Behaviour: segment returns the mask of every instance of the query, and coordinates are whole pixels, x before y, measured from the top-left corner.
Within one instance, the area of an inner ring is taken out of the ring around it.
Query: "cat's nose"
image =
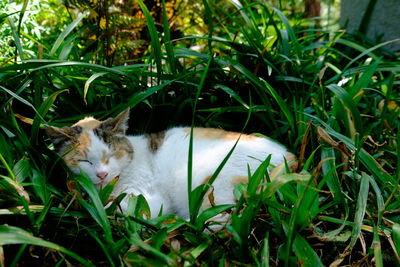
[[[96,176],[101,179],[105,179],[108,174],[109,173],[105,171],[101,171],[97,173],[96,172]]]

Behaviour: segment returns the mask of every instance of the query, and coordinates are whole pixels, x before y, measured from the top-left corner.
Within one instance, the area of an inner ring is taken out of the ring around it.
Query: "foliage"
[[[35,0],[29,1],[25,0],[20,3],[13,1],[5,0],[0,2],[0,61],[3,62],[14,57],[16,53],[17,46],[16,42],[20,42],[23,49],[23,53],[29,58],[40,58],[44,50],[48,49],[48,45],[55,41],[51,38],[59,33],[58,32],[69,20],[67,16],[67,11],[60,6],[57,1],[53,0],[45,1]],[[13,33],[14,30],[19,32],[18,37],[19,41],[15,40],[16,37]],[[60,16],[56,18],[51,14],[59,14]]]
[[[28,20],[23,21],[20,28],[7,24],[15,32],[12,41],[19,50],[7,53],[4,65],[0,70],[0,161],[0,220],[5,225],[0,227],[0,252],[8,265],[25,264],[73,264],[88,261],[96,265],[257,265],[316,266],[374,262],[378,265],[399,263],[400,237],[398,209],[400,172],[398,166],[399,160],[399,62],[382,52],[384,43],[371,47],[363,46],[341,33],[315,28],[301,18],[285,16],[286,11],[268,6],[262,2],[224,1],[215,4],[204,0],[202,4],[206,29],[201,36],[186,36],[172,40],[167,16],[163,16],[161,29],[154,21],[146,5],[139,1],[147,25],[151,44],[139,64],[107,66],[93,60],[97,55],[96,49],[89,49],[84,39],[87,26],[79,24],[89,16],[84,12],[63,27],[53,41],[46,44],[42,54],[30,48],[21,37],[30,32]],[[93,115],[101,119],[117,113],[128,107],[133,110],[130,134],[161,130],[174,125],[198,125],[265,134],[287,145],[298,157],[298,169],[290,172],[288,165],[280,167],[268,175],[269,158],[249,178],[248,184],[238,184],[235,188],[236,205],[215,206],[198,213],[199,201],[209,187],[190,188],[191,220],[186,221],[172,214],[161,215],[152,220],[146,219],[150,209],[142,196],[131,197],[126,215],[119,212],[118,205],[123,196],[109,200],[112,184],[98,192],[85,174],[74,176],[53,151],[42,128],[44,124],[67,125],[87,115]],[[228,211],[232,217],[219,231],[208,219]]]

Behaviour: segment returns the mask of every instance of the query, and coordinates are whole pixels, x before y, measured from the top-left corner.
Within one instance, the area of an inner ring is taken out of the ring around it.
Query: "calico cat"
[[[57,153],[62,156],[66,163],[73,172],[79,174],[81,169],[89,176],[97,188],[103,187],[115,177],[119,177],[112,194],[116,196],[122,193],[128,194],[121,203],[122,211],[126,210],[129,196],[142,194],[146,199],[149,205],[152,217],[157,216],[162,205],[164,214],[175,213],[186,219],[189,218],[187,183],[188,151],[191,128],[177,127],[159,133],[134,136],[125,135],[129,114],[129,108],[116,117],[101,121],[88,117],[69,127],[57,128],[46,125],[46,130],[51,138]],[[271,154],[271,165],[276,166],[284,164],[284,158],[289,161],[294,159],[294,155],[288,152],[285,147],[268,139],[251,135],[242,135],[234,151],[213,184],[213,203],[205,197],[202,209],[219,204],[235,204],[233,193],[234,185],[240,182],[248,183],[248,165],[252,174],[262,162]],[[219,129],[207,128],[193,128],[193,147],[192,188],[207,183],[219,165],[238,139],[240,134]]]

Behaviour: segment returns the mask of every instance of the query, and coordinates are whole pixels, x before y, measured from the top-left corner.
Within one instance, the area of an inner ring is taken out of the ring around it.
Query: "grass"
[[[399,172],[400,151],[398,93],[400,64],[381,49],[383,45],[366,47],[340,32],[332,32],[306,27],[304,21],[292,20],[285,16],[285,11],[271,8],[261,3],[232,2],[229,10],[203,0],[209,29],[208,36],[187,36],[171,41],[166,20],[162,34],[158,32],[144,4],[139,1],[147,21],[151,45],[139,64],[108,67],[91,63],[92,54],[72,41],[78,37],[80,16],[61,32],[52,47],[39,58],[29,58],[24,54],[19,29],[10,22],[17,49],[16,58],[6,62],[0,70],[1,109],[0,120],[0,189],[0,252],[7,265],[39,264],[58,265],[70,264],[120,266],[210,265],[277,266],[319,266],[333,264],[400,265]],[[87,115],[93,115],[101,119],[118,113],[128,107],[132,109],[131,134],[161,130],[176,125],[198,125],[267,135],[286,145],[300,159],[296,172],[284,174],[288,166],[268,177],[268,158],[254,174],[249,174],[249,183],[236,185],[234,193],[238,201],[234,208],[230,205],[216,206],[199,213],[200,199],[209,187],[189,188],[191,220],[187,221],[169,213],[148,221],[149,208],[143,196],[131,198],[126,215],[119,213],[117,208],[123,194],[105,209],[113,184],[98,192],[85,174],[74,176],[53,151],[43,128],[44,123],[60,126],[67,125]],[[222,231],[206,233],[210,226],[206,219],[223,212],[231,212],[232,218]],[[203,49],[197,52],[187,47],[188,43],[201,45]]]

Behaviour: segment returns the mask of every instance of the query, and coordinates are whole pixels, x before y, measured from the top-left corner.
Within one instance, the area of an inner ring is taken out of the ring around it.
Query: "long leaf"
[[[148,27],[151,39],[151,41],[153,52],[155,59],[157,71],[158,82],[160,82],[160,80],[162,72],[162,62],[161,64],[162,58],[161,45],[159,40],[159,36],[157,31],[152,17],[148,9],[142,0],[138,0],[138,2],[141,8],[146,20]]]
[[[23,53],[23,51],[19,35],[19,33],[16,28],[12,17],[8,17],[7,19],[11,28],[14,39],[16,46],[21,62],[25,61],[24,60]]]
[[[354,122],[354,126],[352,125],[348,126],[351,128],[355,128],[356,131],[361,132],[362,132],[362,125],[360,113],[350,94],[341,87],[337,85],[333,84],[327,86],[327,88],[333,92],[342,102],[345,109],[348,109]],[[355,134],[354,132],[353,135]]]
[[[105,233],[105,237],[107,242],[111,243],[113,242],[111,229],[109,221],[106,213],[100,198],[97,190],[94,185],[90,179],[85,173],[81,172],[80,176],[76,177],[76,179],[79,183],[85,190],[87,192],[92,203],[88,203],[84,201],[79,199],[81,204],[85,207],[93,218],[102,228]]]
[[[398,254],[400,255],[400,224],[396,223],[394,223],[392,227],[392,236],[395,248]]]
[[[354,226],[352,232],[352,236],[349,246],[348,244],[348,249],[352,249],[355,244],[360,234],[363,221],[365,215],[368,197],[369,190],[370,178],[367,174],[363,172],[362,174],[361,181],[360,189],[359,190],[355,216],[354,221]]]
[[[227,204],[223,205],[219,205],[211,207],[205,210],[200,213],[196,220],[196,225],[197,223],[198,228],[201,228],[207,220],[217,215],[230,209],[234,208],[235,205],[231,204]]]
[[[175,61],[176,61],[173,50],[173,46],[171,41],[170,34],[168,18],[166,10],[165,0],[162,0],[163,10],[163,26],[164,34],[163,38],[164,44],[167,54],[168,61],[168,66],[170,67],[170,71],[174,74],[176,74],[176,70]]]
[[[375,192],[375,194],[377,201],[377,207],[378,215],[377,226],[380,227],[382,221],[383,213],[385,210],[385,206],[383,197],[380,189],[378,185],[371,175],[369,178],[370,179],[370,183],[372,187]]]
[[[53,56],[60,46],[61,44],[64,40],[71,32],[82,20],[88,13],[86,12],[84,12],[70,24],[67,27],[58,37],[55,42],[51,50],[49,55],[52,56]]]
[[[132,236],[130,239],[130,243],[133,245],[134,245],[151,254],[152,256],[157,258],[158,259],[163,261],[167,266],[171,266],[174,264],[173,263],[172,259],[160,251],[142,241],[142,240],[135,238],[137,237]],[[129,256],[129,251],[127,256]]]
[[[321,159],[323,162],[322,167],[322,171],[327,180],[326,180],[328,187],[332,193],[333,195],[333,199],[339,203],[341,203],[345,205],[348,205],[346,204],[344,196],[338,175],[336,171],[335,162],[335,155],[333,149],[334,148],[322,148],[321,155]]]
[[[386,184],[389,182],[393,184],[397,184],[393,177],[388,174],[377,162],[368,152],[363,149],[359,150],[359,156],[360,160],[363,164],[382,184]],[[334,130],[326,123],[318,117],[308,114],[304,114],[307,116],[314,119],[314,120],[319,122],[323,126],[325,131],[330,135],[338,139],[344,143],[351,151],[355,151],[355,146],[353,141],[349,138]]]
[[[9,94],[14,98],[18,100],[24,104],[32,108],[38,116],[42,119],[43,119],[40,115],[40,114],[31,103],[23,98],[16,94],[12,91],[0,85],[0,89],[4,90],[5,92]]]
[[[87,103],[86,98],[89,88],[90,84],[96,79],[107,74],[107,72],[98,72],[100,73],[96,73],[89,77],[87,81],[85,83],[84,87],[84,91],[83,98],[85,103]]]
[[[268,168],[270,165],[271,155],[268,155],[267,157],[260,165],[256,170],[252,176],[250,177],[249,182],[247,189],[247,193],[250,197],[256,194],[257,189],[260,185],[260,184],[264,177],[267,172]]]
[[[82,258],[75,253],[63,247],[56,244],[39,238],[34,236],[22,229],[17,227],[5,225],[0,225],[0,245],[23,244],[30,244],[38,246],[47,247],[61,252],[65,254],[70,256],[82,264],[86,266],[94,266],[93,264]]]
[[[287,174],[280,175],[273,179],[268,183],[266,183],[265,188],[263,191],[263,198],[267,198],[271,196],[284,185],[289,182],[295,181],[299,182],[303,181],[304,182],[309,181],[310,177],[312,176],[308,174],[294,173],[285,173]]]
[[[208,73],[208,71],[212,61],[211,55],[208,59],[207,65],[202,74],[200,82],[197,88],[196,96],[194,101],[192,119],[190,137],[189,141],[188,156],[188,163],[187,184],[188,188],[187,188],[189,203],[189,207],[190,219],[191,222],[195,222],[201,203],[193,203],[193,201],[197,201],[200,199],[193,199],[192,194],[192,178],[193,144],[193,130],[195,118],[195,113],[199,97]],[[204,189],[204,194],[206,192]]]
[[[278,15],[285,26],[289,36],[292,42],[293,47],[295,52],[298,57],[301,57],[301,49],[296,37],[295,33],[293,29],[290,24],[289,20],[286,17],[280,10],[276,8],[272,8]]]
[[[38,136],[39,128],[43,119],[46,115],[49,110],[52,106],[58,95],[69,90],[65,89],[53,93],[42,103],[37,113],[34,118],[32,127],[31,132],[31,139],[34,143],[38,144]]]
[[[301,266],[307,267],[311,267],[324,266],[319,257],[314,250],[306,240],[298,234],[297,234],[293,242],[293,250],[295,254],[298,258],[300,263],[302,263]]]
[[[256,86],[257,90],[260,90],[258,94],[264,94],[265,92],[271,95],[276,102],[286,118],[289,124],[289,125],[293,132],[295,131],[295,125],[294,118],[291,112],[289,107],[279,94],[276,91],[267,81],[261,79],[252,73],[246,68],[241,64],[234,60],[227,58],[220,62],[226,62],[225,64],[233,66],[236,70],[243,74],[246,77]]]

